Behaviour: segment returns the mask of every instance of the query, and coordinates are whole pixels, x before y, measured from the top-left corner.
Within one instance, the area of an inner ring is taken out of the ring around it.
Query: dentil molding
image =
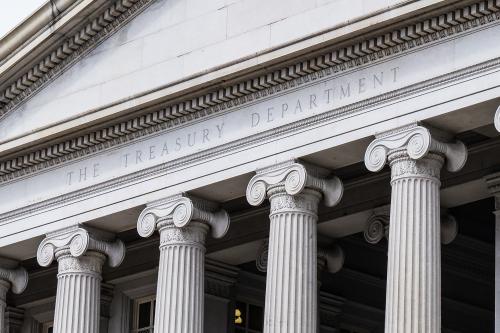
[[[390,57],[396,56],[422,46],[466,32],[500,20],[500,0],[488,0],[466,6],[354,44],[336,49],[327,53],[224,88],[177,103],[167,105],[154,112],[59,143],[48,146],[33,152],[0,162],[0,181],[6,181],[28,174],[118,145],[204,117],[289,89],[293,89],[316,80]],[[77,35],[87,43],[81,48],[100,43],[100,35],[108,35],[120,27],[126,20],[120,16],[131,17],[140,9],[149,4],[152,0],[119,0],[103,14],[103,18],[91,23]],[[15,107],[14,101],[20,102],[35,91],[34,86],[41,86],[41,80],[30,74],[26,74],[4,93],[6,104],[3,113]],[[68,66],[61,66],[69,59],[58,59],[57,55],[70,58],[84,51],[74,51],[66,46],[47,57],[44,63],[48,61],[51,75],[46,80],[53,79]],[[364,101],[337,113],[354,112],[368,103]],[[105,18],[113,21],[101,29],[98,23]],[[466,73],[478,73],[477,68]],[[72,54],[68,57],[63,49]],[[375,102],[379,99],[371,99],[370,104]],[[387,100],[390,96],[384,96],[383,100]],[[40,70],[30,70],[36,72]]]

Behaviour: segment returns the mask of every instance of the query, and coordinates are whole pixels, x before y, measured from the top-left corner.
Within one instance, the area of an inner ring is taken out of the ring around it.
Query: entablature
[[[90,221],[137,207],[179,192],[192,191],[216,185],[220,202],[240,197],[253,170],[278,162],[300,157],[312,158],[335,169],[361,162],[368,141],[372,135],[417,120],[423,120],[456,134],[492,123],[492,108],[499,96],[500,45],[486,43],[500,33],[500,11],[496,1],[483,1],[345,47],[227,86],[200,96],[187,98],[161,106],[150,112],[24,155],[11,158],[0,163],[0,194],[4,199],[0,205],[0,247],[39,236],[55,228]],[[488,45],[488,52],[477,46]],[[131,227],[123,224],[118,228]]]

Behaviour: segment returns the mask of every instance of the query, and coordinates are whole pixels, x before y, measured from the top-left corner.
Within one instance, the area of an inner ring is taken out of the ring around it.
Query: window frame
[[[154,318],[156,307],[156,295],[155,294],[133,299],[132,314],[132,321],[130,331],[132,333],[136,333],[148,330],[148,332],[154,332]],[[151,325],[147,327],[139,328],[139,311],[140,305],[145,303],[151,303],[150,323]]]

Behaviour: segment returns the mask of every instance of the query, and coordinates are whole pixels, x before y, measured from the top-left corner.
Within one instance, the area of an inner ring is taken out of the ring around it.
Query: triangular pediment
[[[187,10],[189,1],[172,1],[168,0],[152,1],[144,0],[138,1],[120,0],[131,6],[121,13],[108,11],[101,15],[101,20],[111,20],[108,25],[89,38],[86,44],[74,50],[70,56],[50,70],[37,84],[41,87],[27,95],[28,90],[23,92],[25,97],[18,95],[5,107],[11,107],[0,120],[0,143],[6,142],[69,120],[78,118],[99,109],[161,87],[180,79],[186,75],[185,60],[178,55],[189,53],[191,49],[216,42],[225,36],[223,13],[209,8],[201,20],[191,17],[194,13]],[[212,37],[198,40],[195,35],[205,24],[211,27],[206,35]]]

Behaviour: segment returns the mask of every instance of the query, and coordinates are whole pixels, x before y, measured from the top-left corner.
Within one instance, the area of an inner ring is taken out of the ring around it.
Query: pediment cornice
[[[87,54],[104,40],[117,31],[151,4],[155,0],[116,0],[102,10],[100,14],[94,17],[75,32],[70,33],[68,37],[61,40],[55,48],[51,46],[48,54],[30,66],[28,71],[23,65],[23,70],[17,72],[15,79],[6,87],[0,90],[0,119],[13,110],[22,102],[34,94],[61,74],[69,67]],[[34,30],[31,34],[36,34],[39,32]],[[72,18],[76,20],[82,18]]]
[[[483,27],[500,22],[500,0],[483,1],[444,13],[347,46],[341,47],[320,55],[226,87],[176,103],[159,106],[157,110],[136,117],[41,149],[0,162],[0,182],[10,181],[16,178],[38,172],[46,168],[130,142],[155,133],[169,130],[195,120],[268,97],[288,89],[295,89],[317,80],[397,56]],[[491,61],[425,82],[392,92],[334,110],[328,116],[339,117],[359,110],[364,107],[385,101],[453,80],[499,65],[499,59]],[[86,43],[96,42],[128,20],[140,9],[152,0],[118,0],[122,4],[119,10],[115,7],[106,11],[105,17],[116,17],[106,26],[92,36],[87,34]],[[67,56],[68,62],[77,58],[82,51],[76,51],[71,55]],[[29,86],[13,99],[21,98],[21,94],[29,94]],[[57,75],[56,66],[48,72]],[[44,84],[35,82],[32,87],[39,86]],[[229,147],[221,147],[217,150],[227,150]]]

